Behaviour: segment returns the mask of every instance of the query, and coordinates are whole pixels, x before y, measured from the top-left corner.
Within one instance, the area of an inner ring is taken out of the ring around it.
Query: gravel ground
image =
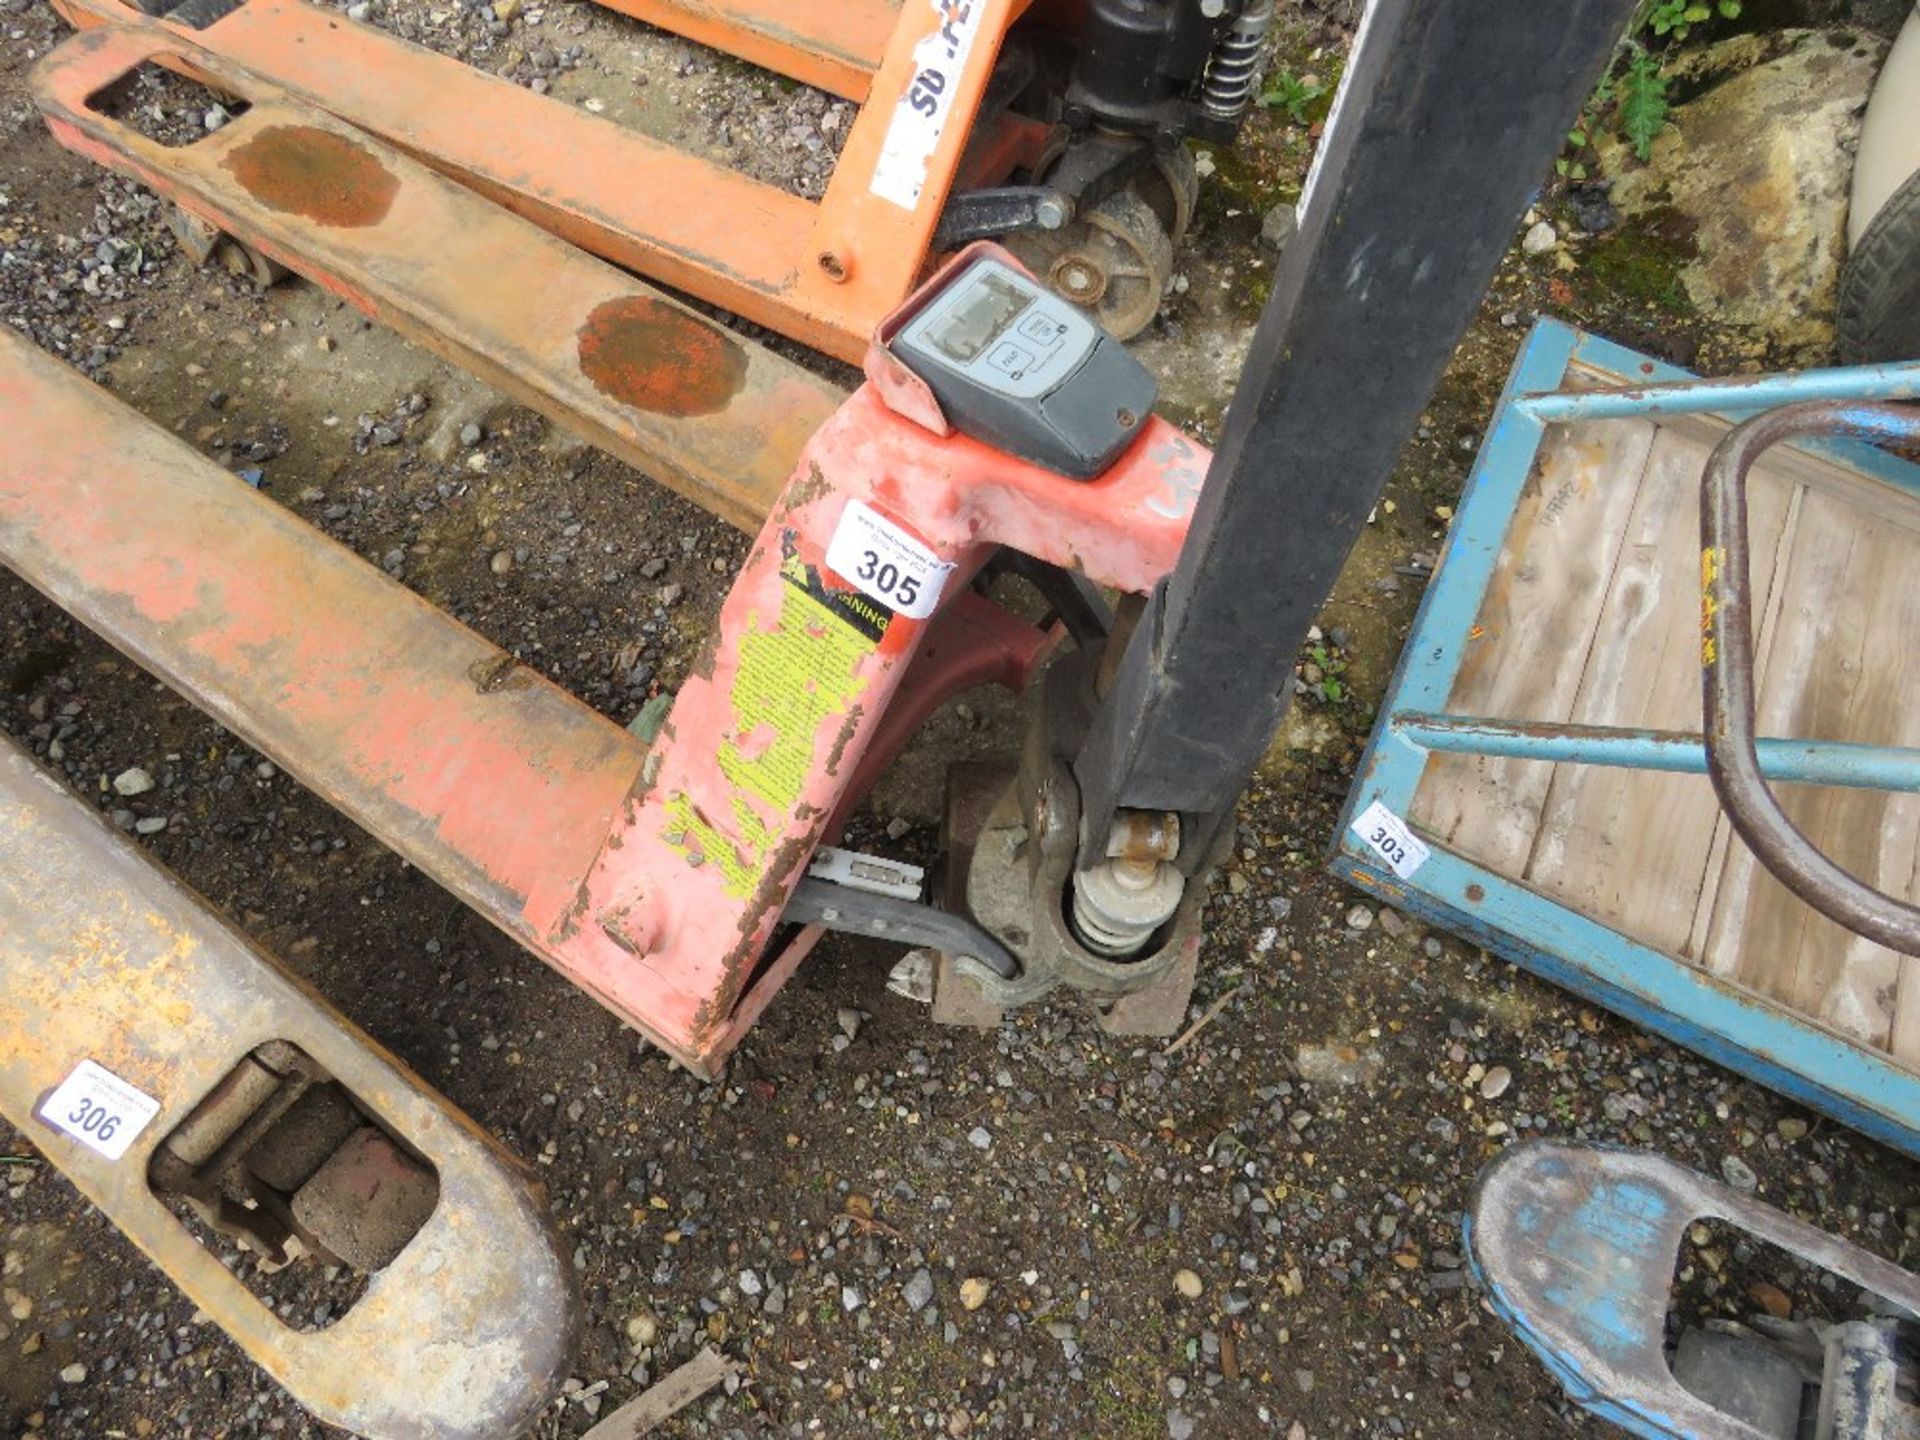
[[[240,743],[0,572],[0,725],[543,1174],[581,1275],[588,1316],[573,1383],[535,1433],[569,1437],[708,1343],[745,1361],[745,1377],[658,1433],[693,1436],[1101,1435],[1107,1437],[1535,1436],[1605,1430],[1580,1416],[1476,1296],[1460,1262],[1459,1216],[1479,1166],[1514,1139],[1551,1134],[1648,1147],[1717,1174],[1909,1266],[1920,1239],[1913,1165],[1462,943],[1357,899],[1322,872],[1325,842],[1490,406],[1525,324],[1546,308],[1662,354],[1712,367],[1743,348],[1697,318],[1660,313],[1588,272],[1579,216],[1557,193],[1544,201],[1558,244],[1511,257],[1331,605],[1295,711],[1243,806],[1239,846],[1214,898],[1196,1010],[1225,1005],[1184,1049],[1106,1038],[1070,1000],[1032,1009],[991,1034],[942,1030],[884,985],[891,951],[835,941],[809,962],[715,1085],[692,1079]],[[149,195],[55,149],[23,98],[25,69],[61,32],[39,0],[0,0],[0,316],[622,723],[684,675],[744,547],[740,536],[295,283],[263,295],[181,260]],[[325,1435],[42,1162],[30,1138],[0,1127],[0,1433],[56,1437]],[[356,15],[811,194],[822,185],[849,109],[585,5],[437,9],[409,0]],[[1203,435],[1215,427],[1262,291],[1261,213],[1298,184],[1311,137],[1266,114],[1236,155],[1217,157],[1175,295],[1140,350],[1168,380],[1168,411]],[[986,695],[943,714],[881,787],[853,842],[930,861],[943,765],[1015,743],[1015,708]],[[1804,1313],[1828,1313],[1837,1299],[1777,1261],[1707,1235],[1688,1269],[1689,1303],[1732,1314],[1775,1285]],[[289,1324],[321,1324],[337,1302],[325,1276],[306,1275],[276,1292]],[[1295,14],[1284,39],[1301,66],[1336,59],[1340,30]],[[159,86],[134,100],[190,126],[203,104]],[[110,783],[134,766],[155,784],[129,799]]]

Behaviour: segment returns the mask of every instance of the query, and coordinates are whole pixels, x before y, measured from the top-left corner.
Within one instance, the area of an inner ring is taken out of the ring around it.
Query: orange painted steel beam
[[[902,0],[598,0],[602,4],[702,44],[851,100],[864,101],[902,8]]]
[[[850,312],[837,292],[813,307],[800,306],[788,295],[806,255],[817,210],[813,203],[582,110],[299,0],[251,0],[203,32],[154,21],[119,0],[55,0],[63,15],[80,29],[122,24],[176,37],[270,83],[286,95],[380,138],[574,245],[847,360],[857,362],[875,317]]]
[[[907,0],[863,108],[854,122],[819,207],[804,262],[791,290],[802,308],[841,303],[868,317],[863,338],[907,297],[927,270],[933,238],[1007,31],[1028,0]],[[842,291],[852,299],[835,302]]]
[[[54,0],[61,13],[79,28],[118,24],[174,38],[178,48],[159,59],[226,87],[217,71],[255,76],[258,83],[364,130],[575,245],[849,362],[859,362],[874,326],[903,300],[927,267],[930,245],[1004,34],[1027,0],[908,0],[884,47],[871,89],[821,203],[817,204],[301,0],[249,0],[202,32],[147,17],[121,0]],[[948,10],[966,10],[969,19],[956,29]]]
[[[425,873],[512,933],[527,897],[556,877],[586,873],[646,758],[642,743],[226,471],[4,328],[0,329],[0,558],[21,577],[333,803]]]
[[[843,392],[814,376],[330,117],[299,105],[243,70],[156,29],[106,27],[72,36],[36,69],[32,88],[56,138],[71,149],[141,180],[408,336],[526,402],[735,525],[755,530],[777,496],[804,441],[830,415]],[[90,99],[144,60],[163,56],[189,66],[250,102],[250,108],[217,132],[184,147],[166,147],[90,107]]]

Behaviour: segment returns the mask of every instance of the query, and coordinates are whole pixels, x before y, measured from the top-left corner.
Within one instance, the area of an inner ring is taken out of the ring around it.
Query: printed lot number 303
[[[1367,841],[1391,864],[1397,867],[1405,865],[1410,858],[1405,845],[1395,838],[1382,826],[1376,826]]]
[[[1410,878],[1431,856],[1431,849],[1418,838],[1401,818],[1376,799],[1351,823],[1350,830],[1380,857],[1400,879]]]

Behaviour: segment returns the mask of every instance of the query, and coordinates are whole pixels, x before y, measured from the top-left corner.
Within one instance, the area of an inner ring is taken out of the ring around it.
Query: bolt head
[[[1065,225],[1070,217],[1070,210],[1062,197],[1047,195],[1036,202],[1034,216],[1041,228],[1048,230],[1056,230]]]

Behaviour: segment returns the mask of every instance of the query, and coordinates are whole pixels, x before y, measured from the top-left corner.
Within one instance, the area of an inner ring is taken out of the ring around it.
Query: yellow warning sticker
[[[681,791],[667,798],[667,838],[694,864],[714,864],[722,870],[728,895],[745,899],[760,882],[769,856],[783,836],[787,819],[801,802],[823,726],[831,719],[848,715],[866,682],[859,672],[862,661],[875,651],[884,622],[875,627],[819,594],[817,577],[791,555],[782,569],[784,584],[779,618],[770,630],[751,627],[740,643],[739,661],[730,696],[735,723],[721,738],[716,761],[734,791],[729,801],[732,823],[726,834]]]

